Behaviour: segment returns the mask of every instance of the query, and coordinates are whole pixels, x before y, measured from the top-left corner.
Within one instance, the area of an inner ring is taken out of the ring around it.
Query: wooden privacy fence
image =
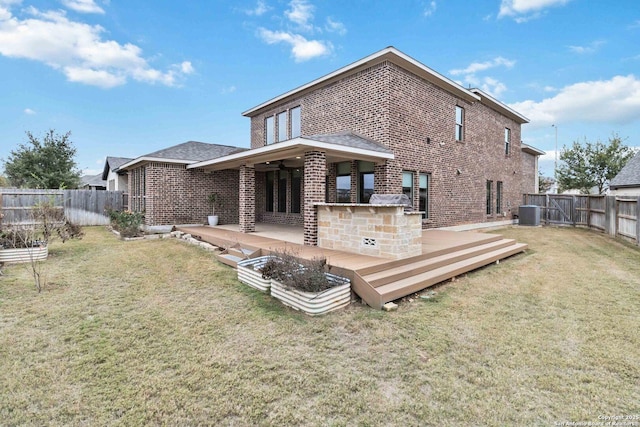
[[[640,246],[640,222],[638,218],[640,197],[609,196],[601,195],[573,195],[551,194],[524,194],[524,205],[535,205],[540,207],[540,223],[547,224],[581,226],[601,231],[614,236],[620,236],[632,240]]]
[[[0,211],[2,215],[0,221],[4,225],[28,225],[34,222],[32,212],[35,205],[44,202],[49,202],[57,209],[63,210],[65,218],[70,222],[81,226],[102,225],[109,225],[109,218],[107,214],[108,210],[122,210],[126,208],[126,194],[121,191],[89,190],[44,190],[22,189],[0,189]]]

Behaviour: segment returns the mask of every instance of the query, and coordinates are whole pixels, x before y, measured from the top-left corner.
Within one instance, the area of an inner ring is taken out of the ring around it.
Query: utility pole
[[[555,123],[551,126],[555,128],[555,155],[554,170],[554,174],[555,188],[556,190],[555,192],[557,195],[558,191],[557,172],[558,152],[558,127]]]

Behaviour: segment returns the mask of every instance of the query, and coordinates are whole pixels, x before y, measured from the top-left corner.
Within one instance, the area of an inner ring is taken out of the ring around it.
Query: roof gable
[[[299,87],[274,98],[244,112],[243,115],[249,117],[255,116],[265,109],[270,108],[273,104],[308,93],[322,86],[341,79],[377,64],[387,61],[394,63],[402,68],[411,72],[445,90],[454,94],[470,102],[479,101],[480,97],[471,91],[466,89],[454,81],[440,74],[423,64],[391,46],[382,50]]]
[[[102,175],[102,179],[105,180],[108,178],[109,170],[114,172],[118,172],[119,167],[133,160],[132,158],[116,157],[111,156],[107,156],[104,167]]]

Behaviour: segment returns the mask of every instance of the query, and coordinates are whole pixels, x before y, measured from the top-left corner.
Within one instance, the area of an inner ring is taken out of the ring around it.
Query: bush
[[[325,274],[326,272],[326,258],[314,258],[310,260],[299,259],[291,253],[286,251],[277,251],[274,257],[269,259],[265,264],[262,270],[262,276],[266,279],[273,279],[281,283],[287,290],[295,290],[314,293],[321,292],[335,286],[337,284],[330,281]]]
[[[141,228],[144,220],[144,214],[140,212],[134,212],[126,210],[128,211],[110,211],[108,212],[112,228],[120,233],[121,237],[134,237],[141,236],[142,232]]]
[[[0,232],[0,249],[15,249],[30,248],[38,246],[42,243],[34,234],[33,229],[22,227],[11,227]]]

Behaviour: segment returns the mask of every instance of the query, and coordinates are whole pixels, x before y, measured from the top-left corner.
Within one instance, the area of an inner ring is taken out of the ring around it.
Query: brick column
[[[402,169],[396,160],[387,160],[382,164],[376,164],[374,168],[374,192],[377,194],[398,194],[402,193]]]
[[[240,232],[246,233],[255,231],[255,169],[252,167],[243,166],[240,167],[239,176],[239,224]]]
[[[324,152],[314,151],[305,152],[304,166],[304,244],[310,246],[317,246],[318,239],[317,228],[317,210],[313,203],[325,202],[326,172],[326,156]]]

